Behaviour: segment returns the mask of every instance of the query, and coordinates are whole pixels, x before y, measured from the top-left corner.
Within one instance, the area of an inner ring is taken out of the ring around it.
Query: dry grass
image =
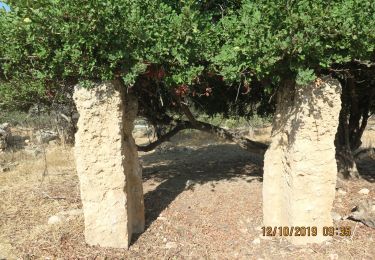
[[[253,157],[232,144],[221,143],[205,134],[187,133],[172,139],[172,149],[164,152],[142,153],[141,158],[144,168],[144,182],[147,229],[133,243],[129,250],[116,250],[87,246],[84,241],[83,230],[83,216],[77,216],[54,225],[47,225],[49,217],[63,211],[82,207],[79,195],[78,179],[75,171],[73,154],[71,147],[50,146],[46,147],[46,161],[43,154],[33,157],[21,150],[0,155],[0,162],[10,164],[14,163],[9,172],[0,173],[0,257],[31,259],[222,259],[312,259],[373,259],[375,255],[374,243],[375,233],[373,229],[348,220],[336,222],[337,226],[349,225],[356,229],[354,236],[350,238],[336,237],[327,244],[295,247],[280,239],[263,239],[260,229],[262,225],[261,198],[262,179],[261,174],[261,167]],[[344,196],[337,196],[333,210],[343,215],[347,215],[353,206],[364,198],[375,199],[375,186],[366,180],[344,182],[343,187],[348,193]],[[266,128],[256,132],[250,137],[260,141],[269,140],[270,129]],[[184,190],[185,182],[189,179],[197,182],[193,190]],[[356,194],[360,188],[367,188],[371,191],[368,196]],[[189,147],[189,151],[180,151],[177,147]],[[261,237],[260,244],[253,244],[253,241]],[[46,166],[48,171],[43,179]],[[370,132],[370,139],[375,136]],[[166,247],[172,243],[173,247]],[[148,140],[137,140],[143,142]]]

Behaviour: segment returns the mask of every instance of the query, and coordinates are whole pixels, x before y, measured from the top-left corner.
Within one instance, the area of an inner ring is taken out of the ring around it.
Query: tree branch
[[[164,142],[169,140],[172,137],[182,130],[187,129],[191,128],[190,127],[189,125],[185,124],[187,122],[181,122],[175,126],[172,130],[164,135],[162,135],[155,141],[145,146],[141,146],[137,145],[137,147],[138,151],[147,152],[151,151]]]
[[[193,129],[198,130],[212,134],[221,139],[224,139],[229,141],[234,142],[247,151],[251,152],[256,153],[264,154],[269,145],[264,144],[264,143],[253,141],[244,137],[242,137],[235,133],[233,133],[223,128],[206,123],[201,121],[195,120],[194,124],[189,121],[177,121],[177,124],[175,128],[166,134],[161,136],[159,139],[145,146],[138,146],[138,151],[142,151],[147,152],[152,150],[162,143],[166,141],[175,135],[180,131],[186,129]]]

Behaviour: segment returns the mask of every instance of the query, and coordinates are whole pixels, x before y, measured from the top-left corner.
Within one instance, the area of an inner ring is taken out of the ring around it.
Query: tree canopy
[[[286,1],[246,0],[201,0],[197,1],[187,0],[172,1],[168,0],[95,0],[91,1],[55,0],[42,0],[34,1],[10,0],[5,2],[13,9],[9,12],[0,9],[0,77],[3,82],[17,81],[39,83],[42,89],[57,89],[63,85],[72,85],[78,82],[110,80],[119,79],[125,87],[151,85],[164,99],[174,101],[168,96],[189,97],[206,110],[215,111],[226,110],[240,99],[240,104],[247,103],[255,96],[262,101],[269,99],[269,94],[275,91],[283,78],[292,79],[302,85],[319,75],[354,61],[365,61],[374,62],[375,36],[375,2],[359,0],[337,0],[333,1],[317,0]],[[217,100],[212,93],[226,93],[227,89],[231,93]]]

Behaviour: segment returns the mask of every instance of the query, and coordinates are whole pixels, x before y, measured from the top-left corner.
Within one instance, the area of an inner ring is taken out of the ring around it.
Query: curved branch
[[[193,129],[198,130],[212,134],[221,139],[228,140],[234,142],[247,151],[251,152],[256,153],[264,154],[269,145],[248,139],[244,137],[242,137],[235,133],[233,133],[223,128],[206,123],[201,121],[195,120],[194,124],[189,121],[177,121],[176,127],[166,134],[161,136],[159,139],[145,146],[138,146],[138,151],[142,151],[147,152],[152,150],[162,143],[166,141],[175,135],[180,131],[186,129]]]
[[[185,122],[184,122],[177,124],[172,130],[164,135],[162,135],[155,141],[145,146],[141,146],[137,145],[137,147],[138,151],[147,152],[154,150],[157,146],[168,140],[182,130],[187,129],[191,128],[190,127],[189,125],[185,124]]]

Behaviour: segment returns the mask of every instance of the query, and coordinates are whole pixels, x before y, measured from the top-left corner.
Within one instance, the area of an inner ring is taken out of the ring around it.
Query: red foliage
[[[163,78],[165,77],[165,71],[163,67],[153,64],[151,64],[145,63],[149,65],[148,66],[146,72],[143,74],[149,79],[151,79],[159,81]]]

